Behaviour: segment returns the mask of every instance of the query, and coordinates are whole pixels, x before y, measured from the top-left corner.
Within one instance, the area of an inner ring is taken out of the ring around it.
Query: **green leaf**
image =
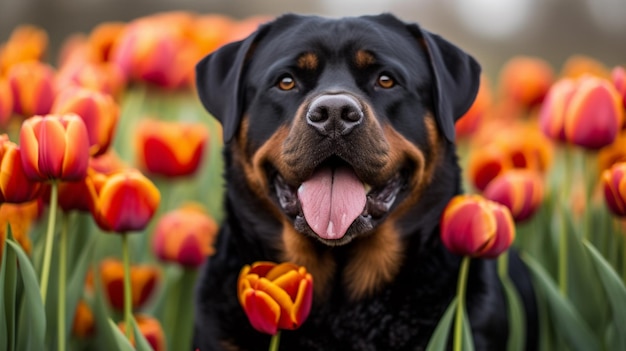
[[[9,323],[14,323],[14,321],[11,321],[6,318],[7,314],[5,310],[5,294],[6,286],[0,289],[0,349],[5,350],[9,350],[13,349],[9,347],[9,332],[8,334]],[[0,282],[4,282],[6,274],[7,267],[6,258],[6,245],[3,245],[0,251]],[[1,238],[0,238],[0,240],[6,240]]]
[[[462,330],[462,351],[473,351],[475,350],[473,338],[471,329],[471,325],[468,318],[467,313],[464,309],[462,312],[463,321]]]
[[[71,330],[76,307],[83,293],[87,271],[90,266],[90,261],[93,256],[93,249],[96,240],[96,236],[92,235],[89,241],[85,246],[70,276],[68,283],[66,297],[66,332],[68,336]]]
[[[620,278],[614,270],[595,248],[590,243],[585,241],[584,244],[590,255],[608,297],[611,308],[615,330],[615,334],[619,337],[621,345],[621,349],[625,349],[626,345],[626,309],[623,307],[626,306],[626,289]]]
[[[135,350],[129,341],[126,337],[121,331],[113,320],[109,319],[108,320],[109,329],[114,338],[116,345],[115,350],[122,351],[135,351]]]
[[[184,269],[183,267],[176,279],[171,281],[167,294],[164,299],[165,301],[163,321],[164,323],[164,329],[168,331],[167,337],[169,349],[181,348],[182,349],[191,349],[192,339],[194,308],[194,300],[193,296],[196,274],[197,270]]]
[[[505,276],[506,277],[501,277],[502,284],[504,289],[507,305],[507,311],[509,322],[509,336],[507,346],[507,351],[523,351],[525,344],[525,337],[526,333],[525,326],[525,313],[522,307],[519,295],[510,278]]]
[[[136,351],[153,351],[152,347],[150,345],[144,336],[141,332],[134,317],[131,320],[136,347]]]
[[[589,327],[583,320],[580,315],[568,300],[561,295],[555,283],[538,263],[528,255],[523,255],[522,257],[532,273],[536,287],[544,291],[546,298],[547,306],[551,315],[554,319],[553,323],[556,331],[563,337],[572,350],[588,351],[589,350],[600,350],[600,343],[594,335]]]
[[[2,280],[4,283],[4,299],[1,301],[4,305],[4,312],[3,316],[6,321],[6,329],[8,350],[15,350],[16,338],[16,325],[17,321],[16,314],[16,308],[19,302],[17,298],[17,288],[18,282],[17,278],[18,274],[18,267],[16,255],[12,250],[6,250],[4,257],[6,266],[5,274]],[[7,226],[7,239],[12,241],[12,238],[10,226]]]
[[[435,329],[435,330],[426,348],[426,351],[446,351],[449,340],[449,335],[454,318],[457,302],[456,296],[447,308]]]
[[[39,286],[34,269],[30,261],[20,246],[11,240],[7,240],[6,242],[16,254],[19,264],[19,268],[24,288],[24,292],[22,304],[23,307],[20,312],[20,327],[17,346],[17,350],[45,350],[46,319],[45,310],[41,299]]]
[[[93,279],[95,287],[94,300],[93,307],[94,305],[94,314],[95,326],[97,331],[95,338],[95,344],[100,346],[102,350],[116,350],[117,342],[115,334],[109,326],[110,320],[108,316],[108,309],[104,300],[103,292],[101,281],[101,279]],[[92,267],[95,277],[99,277],[98,264],[92,264]]]

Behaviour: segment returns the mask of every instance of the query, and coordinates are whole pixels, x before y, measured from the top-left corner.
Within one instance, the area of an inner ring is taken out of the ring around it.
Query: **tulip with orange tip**
[[[69,86],[77,86],[110,95],[115,98],[119,98],[126,84],[124,75],[120,68],[114,64],[106,62],[102,63],[93,63],[82,61],[65,65],[59,71],[57,80],[58,84],[58,88],[62,91]]]
[[[30,238],[30,232],[31,228],[40,217],[43,209],[42,202],[38,200],[34,200],[26,203],[17,204],[5,203],[0,206],[0,260],[2,254],[3,246],[7,236],[7,227],[10,223],[12,236],[27,254],[30,254],[32,245]]]
[[[456,134],[459,139],[474,134],[481,125],[481,123],[490,108],[492,104],[492,94],[489,81],[485,75],[481,76],[479,89],[476,98],[468,110],[455,124]]]
[[[205,126],[199,123],[186,123],[175,121],[164,121],[146,118],[139,124],[135,142],[139,164],[150,173],[170,177],[184,176],[193,174],[198,168],[203,157],[208,138],[208,132]]]
[[[78,116],[74,114],[35,116],[25,120],[22,125],[20,133],[20,144],[23,167],[26,175],[29,179],[36,181],[56,180],[69,181],[75,181],[83,179],[86,174],[89,158],[89,137],[84,121]]]
[[[622,98],[622,103],[624,108],[626,109],[626,69],[620,66],[616,66],[611,73],[611,79],[613,84],[618,92]]]
[[[602,78],[610,78],[610,71],[605,65],[596,59],[585,55],[576,54],[578,55],[573,55],[568,58],[561,69],[560,76],[566,78],[571,78],[575,79],[585,75],[591,75]]]
[[[9,120],[13,113],[13,97],[11,89],[9,84],[7,80],[0,78],[0,126],[4,127],[8,125]]]
[[[79,87],[68,87],[59,93],[52,107],[52,112],[60,115],[73,113],[79,116],[85,123],[89,138],[89,155],[94,156],[101,155],[107,151],[112,141],[119,117],[119,109],[118,105],[114,100],[111,95]]]
[[[112,51],[115,44],[123,32],[126,26],[126,24],[122,22],[105,22],[96,26],[89,34],[87,41],[87,56],[90,61],[95,63],[110,62]]]
[[[626,162],[626,130],[622,130],[615,139],[613,143],[600,149],[597,154],[598,165],[598,169],[600,173],[607,169],[608,169],[618,162]]]
[[[5,133],[0,136],[0,203],[5,202],[18,204],[31,201],[39,196],[41,188],[41,183],[29,180],[26,175],[22,162],[22,156],[20,152],[20,148],[14,143],[9,140]]]
[[[219,14],[208,14],[199,16],[194,20],[193,24],[192,39],[195,44],[200,50],[200,52],[206,55],[212,52],[223,45],[227,43],[227,34],[235,25],[235,21],[231,18],[227,16]]]
[[[30,61],[38,61],[42,60],[47,50],[48,42],[48,36],[44,29],[31,25],[21,25],[14,29],[6,43],[0,49],[0,76],[7,73],[10,68],[19,63]]]
[[[251,265],[247,265],[242,268],[238,280],[238,294],[239,300],[252,326],[257,330],[263,333],[274,335],[281,329],[288,330],[298,329],[308,316],[312,305],[313,289],[313,280],[311,275],[307,272],[305,267],[300,267],[290,263],[257,262]]]
[[[515,169],[508,171],[492,180],[483,192],[483,196],[488,199],[506,206],[510,211],[515,221],[520,222],[527,220],[535,213],[542,203],[544,195],[544,182],[542,177],[538,172],[526,169]]]
[[[91,309],[87,303],[83,300],[79,300],[78,305],[77,303],[72,326],[72,334],[78,338],[82,339],[90,337],[94,334],[95,330],[95,320],[94,315]]]
[[[163,215],[157,223],[154,231],[153,242],[153,251],[158,258],[164,261],[174,262],[189,268],[197,268],[204,262],[206,258],[215,252],[213,245],[218,228],[218,226],[214,219],[204,212],[202,208],[197,205],[189,204],[176,210],[171,211]]]
[[[29,61],[16,64],[8,70],[7,77],[12,91],[13,99],[13,110],[16,114],[28,117],[35,115],[41,115],[49,113],[56,93],[55,89],[55,73],[52,67],[44,63],[36,61]]]
[[[91,211],[96,222],[101,229],[118,233],[124,233],[143,230],[152,218],[160,202],[160,194],[158,189],[151,181],[138,171],[133,169],[126,169],[112,174],[100,177],[94,180],[94,205]]]
[[[153,294],[160,280],[160,271],[156,266],[144,264],[142,265],[132,265],[130,269],[130,279],[132,287],[132,308],[138,309],[144,306]],[[123,287],[124,271],[122,262],[113,258],[106,258],[100,264],[100,275],[103,289],[111,306],[120,311],[124,308],[124,292]]]
[[[165,334],[158,319],[145,315],[138,314],[134,316],[139,331],[143,336],[154,351],[166,351],[166,343]],[[125,323],[122,321],[117,324],[118,326],[123,333],[126,333],[126,328]],[[132,336],[130,341],[133,346],[135,345],[134,336]]]
[[[554,80],[554,73],[552,68],[548,62],[543,59],[537,57],[521,56],[517,56],[505,63],[500,73],[500,84],[501,92],[505,98],[522,107],[531,108],[540,104],[543,100]]]
[[[458,195],[449,202],[441,218],[441,239],[445,247],[452,253],[464,256],[487,258],[495,258],[508,249],[515,237],[515,229],[513,219],[508,209],[501,205],[477,195]]]
[[[468,170],[469,178],[474,186],[479,190],[484,190],[491,181],[499,175],[508,170],[513,168],[512,162],[506,151],[496,145],[486,145],[488,146],[473,149],[469,161]]]
[[[95,171],[106,175],[110,174],[130,168],[119,156],[113,148],[109,148],[107,152],[99,156],[90,158],[89,167]]]
[[[622,126],[624,115],[621,97],[615,88],[608,80],[589,75],[585,75],[575,80],[565,79],[558,82],[552,87],[540,112],[540,119],[541,129],[549,136],[557,140],[566,141],[590,149],[598,149],[613,142]]]
[[[613,214],[619,217],[626,217],[626,162],[620,162],[613,165],[611,168],[604,171],[601,176],[601,180],[607,206]]]

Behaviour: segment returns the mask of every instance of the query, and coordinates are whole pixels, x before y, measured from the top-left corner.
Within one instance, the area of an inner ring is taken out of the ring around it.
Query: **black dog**
[[[270,337],[253,330],[237,300],[236,282],[240,268],[255,261],[290,261],[305,266],[314,278],[315,295],[311,314],[299,330],[282,332],[281,350],[423,350],[455,293],[460,258],[447,252],[439,238],[439,219],[448,201],[462,190],[454,142],[454,122],[470,107],[478,90],[480,67],[472,57],[440,37],[389,15],[339,19],[286,15],[262,26],[246,40],[230,44],[203,59],[197,66],[197,87],[202,104],[223,123],[227,188],[225,205],[227,216],[219,234],[216,255],[205,265],[198,287],[194,345],[201,350],[266,350]],[[504,350],[508,333],[506,305],[493,260],[472,260],[467,295],[467,307],[477,350]],[[527,309],[530,341],[536,337],[534,303],[529,280],[518,258],[512,255],[511,266]]]

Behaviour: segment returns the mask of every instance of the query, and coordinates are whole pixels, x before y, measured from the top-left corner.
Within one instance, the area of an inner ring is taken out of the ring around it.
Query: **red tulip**
[[[79,338],[86,338],[92,336],[95,330],[95,321],[93,313],[91,309],[87,303],[83,300],[79,300],[78,304],[77,304],[72,326],[72,334]]]
[[[622,98],[622,104],[625,109],[626,107],[626,71],[623,67],[617,66],[612,71],[611,75],[612,81],[615,87]]]
[[[622,217],[626,217],[626,162],[618,162],[609,169],[605,170],[602,174],[601,179],[605,197],[606,203],[610,211],[617,216]]]
[[[193,174],[198,168],[202,159],[208,138],[208,131],[204,125],[197,123],[170,122],[153,119],[145,119],[139,125],[136,140],[137,153],[141,166],[151,173],[171,177],[183,176]]]
[[[26,253],[30,255],[32,244],[29,235],[31,227],[40,216],[42,212],[42,206],[40,200],[35,200],[30,202],[18,204],[5,203],[0,206],[0,260],[2,257],[2,252],[5,239],[6,241],[7,232],[6,234],[7,225],[10,224],[13,237]]]
[[[506,172],[492,180],[488,185],[483,193],[486,198],[506,206],[510,211],[515,221],[520,222],[530,218],[536,211],[543,200],[544,190],[544,183],[542,177],[538,172],[526,169],[514,169]]]
[[[9,140],[7,136],[4,134],[0,136],[0,202],[21,203],[32,201],[40,194],[41,186],[40,182],[33,182],[27,178],[22,162],[22,157],[19,147]]]
[[[154,292],[157,285],[160,280],[160,273],[157,267],[152,265],[132,265],[130,271],[132,297],[131,298],[133,308],[138,309],[145,305]],[[100,276],[102,281],[102,285],[111,306],[118,310],[122,311],[124,304],[124,295],[123,284],[124,274],[123,263],[116,259],[109,258],[104,260],[100,263]]]
[[[9,69],[7,77],[12,90],[13,99],[13,109],[15,113],[26,117],[30,117],[34,115],[43,115],[49,113],[55,96],[54,75],[54,71],[52,67],[46,64],[36,61],[30,61],[16,64]]]
[[[85,123],[89,136],[90,156],[97,156],[102,154],[107,151],[112,141],[119,117],[119,108],[117,104],[110,95],[78,87],[68,87],[61,92],[57,97],[52,108],[52,112],[56,114],[66,114],[73,113],[82,118]]]
[[[153,239],[153,249],[156,256],[164,261],[176,262],[186,267],[195,268],[199,266],[205,261],[206,257],[211,255],[215,252],[213,245],[218,228],[217,223],[198,206],[188,205],[179,209],[170,212],[162,216],[159,220],[155,228]]]
[[[89,145],[87,129],[82,119],[75,114],[36,116],[28,119],[23,122],[20,133],[20,142],[22,161],[26,175],[30,180],[41,181],[56,179],[67,181],[77,181],[85,177],[89,158]]]
[[[166,341],[164,332],[159,321],[155,318],[145,315],[135,315],[134,317],[139,331],[144,337],[151,347],[153,351],[166,351]],[[126,333],[126,328],[125,323],[122,321],[117,324],[122,333]],[[131,344],[135,346],[134,336],[131,335]]]
[[[491,258],[496,257],[508,249],[515,236],[515,229],[513,220],[507,208],[477,195],[458,195],[451,200],[444,211],[441,220],[441,238],[443,243],[452,253],[465,256]]]
[[[536,106],[542,102],[554,79],[554,73],[552,68],[545,60],[535,57],[517,56],[508,61],[503,67],[500,73],[500,82],[503,95],[512,101],[516,104],[528,108]]]
[[[156,186],[147,178],[137,171],[132,169],[128,169],[109,175],[102,175],[94,180],[94,206],[92,210],[92,215],[101,229],[121,233],[143,230],[152,218],[160,202],[160,193]]]
[[[12,93],[11,88],[7,80],[3,79],[0,79],[0,126],[6,126],[13,112],[13,97]]]
[[[279,329],[293,330],[298,328],[308,316],[311,308],[313,292],[313,281],[311,276],[304,267],[299,267],[290,263],[277,264],[269,262],[256,262],[251,266],[247,265],[241,270],[238,281],[238,295],[240,303],[247,315],[250,322],[255,329],[266,334],[275,335]]]

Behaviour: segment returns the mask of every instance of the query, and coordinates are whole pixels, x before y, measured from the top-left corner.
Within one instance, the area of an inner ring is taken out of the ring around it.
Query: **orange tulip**
[[[616,138],[613,143],[600,149],[597,154],[598,164],[598,168],[600,173],[607,169],[608,169],[616,163],[621,162],[626,162],[626,131],[622,130]]]
[[[459,139],[474,134],[480,126],[482,121],[492,104],[492,94],[487,77],[483,75],[481,78],[479,89],[476,98],[471,106],[465,114],[455,123],[456,134]]]
[[[154,351],[166,351],[166,341],[164,332],[159,321],[155,318],[144,315],[135,315],[134,317],[140,332],[144,337]],[[125,323],[122,321],[117,324],[122,333],[126,333],[126,328]],[[135,346],[134,336],[131,336],[131,344]]]
[[[573,55],[565,62],[561,71],[561,76],[565,78],[578,78],[584,75],[592,75],[601,78],[609,78],[610,73],[607,67],[599,61],[591,57],[583,55]]]
[[[109,62],[111,59],[112,50],[116,42],[124,31],[126,24],[122,22],[105,22],[96,26],[90,33],[88,39],[88,53],[87,53],[89,60],[96,63],[105,62]]]
[[[27,178],[22,162],[22,157],[19,147],[8,139],[5,133],[0,136],[0,202],[17,203],[22,203],[34,200],[40,193],[41,187],[41,183],[31,181]]]
[[[69,86],[78,86],[110,95],[115,98],[119,97],[124,88],[126,83],[124,74],[118,66],[114,64],[106,62],[102,63],[95,63],[85,62],[84,59],[79,59],[78,62],[72,62],[62,67],[59,72],[57,80],[59,89],[63,90]]]
[[[158,258],[164,261],[176,262],[185,267],[195,268],[200,266],[208,256],[212,255],[215,251],[213,245],[218,228],[217,223],[199,207],[195,205],[188,205],[179,209],[170,212],[162,216],[159,220],[155,228],[153,239],[153,251]]]
[[[507,207],[510,211],[515,221],[520,222],[529,218],[534,214],[541,204],[544,194],[544,183],[542,177],[538,172],[526,169],[518,169],[514,170],[510,170],[492,180],[488,185],[482,195],[488,199],[499,203]]]
[[[307,318],[311,308],[313,293],[313,281],[311,276],[304,267],[299,267],[291,263],[276,264],[271,262],[256,262],[251,266],[247,265],[241,270],[238,280],[238,295],[240,303],[247,315],[250,322],[255,329],[266,334],[275,335],[279,329],[293,330],[298,328]]]
[[[13,112],[13,97],[10,86],[7,80],[3,79],[0,79],[0,126],[6,126]]]
[[[441,219],[441,240],[446,248],[455,254],[473,257],[493,258],[506,251],[513,241],[515,236],[515,229],[513,220],[507,208],[477,195],[460,195],[455,197],[450,201],[445,209]]]
[[[602,173],[601,180],[603,187],[606,203],[610,211],[617,216],[622,217],[626,217],[626,162],[615,163],[611,168],[606,170]]]
[[[94,206],[92,210],[92,215],[101,229],[121,233],[143,230],[152,218],[160,202],[160,194],[158,188],[147,178],[137,171],[132,169],[127,169],[106,176],[102,175],[98,179],[94,179]]]
[[[61,92],[56,98],[51,111],[56,114],[66,114],[73,113],[82,118],[86,125],[89,137],[90,153],[91,156],[97,156],[102,154],[107,151],[112,141],[119,117],[119,108],[117,104],[110,95],[78,87],[68,87]]]
[[[154,119],[144,119],[139,125],[135,143],[140,165],[151,173],[171,177],[183,176],[193,174],[198,168],[203,156],[208,137],[208,132],[204,124],[161,121]]]
[[[130,269],[130,274],[132,297],[131,299],[133,308],[138,309],[145,305],[153,293],[160,280],[160,273],[158,268],[153,265],[133,265]],[[109,258],[104,260],[100,264],[100,274],[103,288],[111,306],[116,309],[122,311],[124,304],[124,293],[123,284],[124,274],[123,263],[117,259]]]
[[[623,109],[621,97],[613,85],[607,80],[589,75],[585,75],[575,80],[565,79],[558,82],[552,87],[540,112],[540,121],[542,130],[549,136],[557,140],[567,141],[580,146],[591,149],[598,149],[613,142],[623,123]]]
[[[623,67],[617,66],[612,70],[611,74],[611,78],[614,85],[618,92],[622,98],[622,104],[625,109],[626,107],[626,71]]]
[[[10,224],[12,235],[15,240],[23,249],[28,254],[30,254],[32,245],[29,234],[31,227],[40,216],[43,208],[40,200],[34,200],[30,202],[19,204],[15,204],[5,203],[0,206],[0,258],[1,260],[3,247],[7,234],[6,232],[8,224]]]
[[[55,94],[54,77],[55,73],[52,67],[46,64],[36,61],[27,61],[29,62],[18,63],[10,68],[7,76],[12,90],[13,98],[13,111],[18,114],[27,117],[35,115],[41,115],[49,113]]]
[[[30,25],[21,25],[14,29],[5,45],[0,48],[0,76],[4,74],[13,66],[19,63],[30,61],[40,61],[44,56],[47,50],[48,42],[48,35],[44,30],[36,26]]]
[[[113,148],[109,148],[107,152],[99,156],[90,158],[89,167],[99,173],[106,174],[110,174],[126,169],[130,168],[119,156]]]
[[[554,73],[552,67],[544,60],[540,58],[524,56],[518,56],[509,60],[503,67],[500,73],[500,84],[504,97],[521,106],[529,108],[536,106],[542,102],[550,87],[554,79]]]
[[[80,300],[77,304],[72,326],[72,334],[79,338],[85,338],[89,337],[93,335],[95,330],[95,321],[93,313],[90,307],[84,300]]]
[[[192,31],[192,39],[199,48],[201,53],[205,55],[210,53],[227,43],[227,34],[231,28],[235,26],[235,21],[231,18],[227,16],[219,14],[209,14],[197,17],[193,24],[194,28]]]
[[[89,139],[87,129],[82,119],[74,114],[35,116],[23,121],[20,133],[20,143],[23,167],[26,175],[30,180],[41,181],[56,179],[67,181],[77,181],[85,177],[89,158]]]

